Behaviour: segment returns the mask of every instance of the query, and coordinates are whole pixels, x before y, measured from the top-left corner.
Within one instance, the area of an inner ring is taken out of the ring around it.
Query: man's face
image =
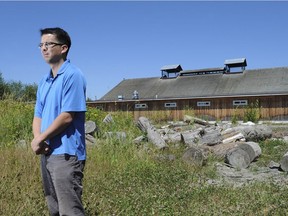
[[[65,51],[65,46],[68,47],[65,45],[61,44],[57,39],[55,35],[51,34],[44,34],[43,36],[42,34],[41,40],[40,47],[42,55],[45,61],[49,64],[51,64],[59,62],[63,57],[62,55]]]

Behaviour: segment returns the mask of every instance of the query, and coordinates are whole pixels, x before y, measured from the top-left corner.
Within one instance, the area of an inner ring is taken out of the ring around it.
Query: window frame
[[[177,103],[175,102],[166,102],[168,103],[164,103],[164,107],[167,108],[173,108],[177,107]]]
[[[233,100],[233,106],[247,106],[248,104],[248,100],[246,99],[242,99],[240,100]]]
[[[207,107],[211,106],[211,101],[197,101],[197,107]]]
[[[143,109],[148,108],[148,105],[145,103],[137,103],[139,104],[135,104],[134,108],[137,109]]]

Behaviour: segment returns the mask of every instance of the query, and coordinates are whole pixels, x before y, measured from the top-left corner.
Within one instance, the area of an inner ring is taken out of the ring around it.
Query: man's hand
[[[41,154],[45,154],[49,153],[50,149],[50,148],[46,141],[42,141],[42,140],[38,138],[40,137],[36,137],[32,140],[31,145],[31,147],[34,152],[38,155]]]

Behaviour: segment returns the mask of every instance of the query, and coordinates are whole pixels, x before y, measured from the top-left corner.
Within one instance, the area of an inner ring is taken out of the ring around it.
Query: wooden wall
[[[208,120],[231,120],[232,116],[236,115],[242,117],[243,117],[245,108],[244,106],[237,106],[233,105],[233,100],[248,100],[248,105],[252,103],[255,105],[256,101],[258,101],[262,120],[288,120],[288,95],[281,96],[266,96],[236,97],[216,98],[194,99],[163,100],[155,100],[145,101],[145,100],[104,102],[91,102],[87,103],[88,106],[100,108],[106,111],[112,112],[117,111],[126,111],[133,112],[135,119],[141,116],[147,116],[145,117],[156,116],[166,118],[173,120],[181,120],[185,114],[193,114],[198,117]],[[200,107],[196,103],[201,101],[210,101],[210,106],[206,106]],[[134,105],[138,103],[147,104],[148,108],[136,109]],[[169,107],[171,108],[164,107],[164,103],[173,103],[177,103],[177,107]]]

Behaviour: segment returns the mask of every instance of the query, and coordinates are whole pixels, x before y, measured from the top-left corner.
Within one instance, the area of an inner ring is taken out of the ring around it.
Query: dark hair
[[[58,27],[55,28],[50,28],[40,29],[41,36],[45,35],[46,34],[51,34],[55,35],[57,39],[59,42],[64,44],[68,46],[67,55],[71,46],[71,39],[68,33],[64,30]]]

